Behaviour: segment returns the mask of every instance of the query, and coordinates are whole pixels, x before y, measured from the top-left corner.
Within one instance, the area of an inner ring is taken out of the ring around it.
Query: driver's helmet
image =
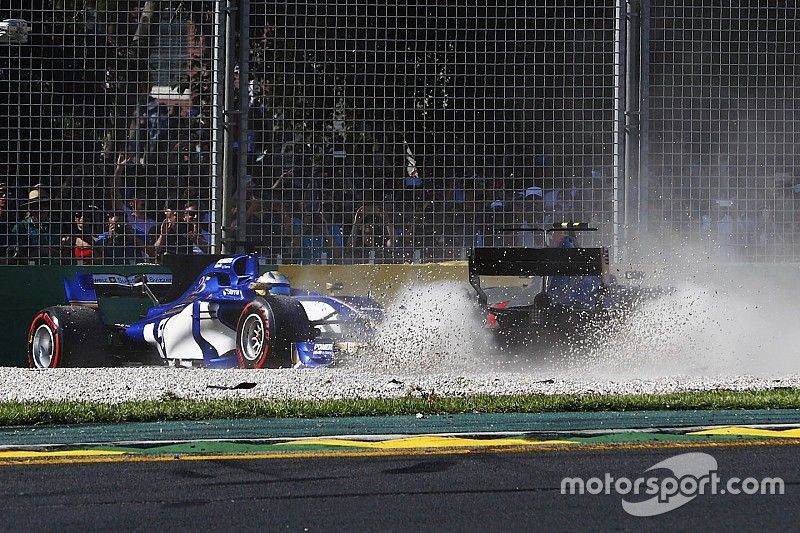
[[[574,232],[562,232],[560,231],[553,234],[550,246],[555,246],[559,248],[577,248],[577,244],[576,237]]]
[[[569,235],[565,236],[560,245],[561,248],[577,248],[577,243],[575,238],[574,235]]]
[[[278,271],[269,271],[260,276],[257,281],[261,283],[267,283],[271,285],[270,294],[274,294],[289,295],[291,291],[291,287],[289,279],[284,275]]]

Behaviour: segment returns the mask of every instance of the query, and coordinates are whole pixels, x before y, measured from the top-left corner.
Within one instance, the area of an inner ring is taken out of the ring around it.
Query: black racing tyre
[[[266,297],[275,313],[278,324],[278,337],[289,342],[308,341],[315,337],[313,329],[303,306],[298,300],[289,296],[277,295],[271,295]]]
[[[96,309],[78,306],[53,306],[45,309],[36,314],[31,322],[28,334],[27,350],[28,366],[32,368],[86,367],[110,366],[112,362],[109,353],[108,337],[105,325]]]
[[[236,355],[240,368],[275,368],[292,366],[292,343],[303,340],[309,340],[313,337],[311,325],[303,307],[298,301],[290,297],[268,296],[264,298],[256,298],[244,307],[238,320],[236,334]]]

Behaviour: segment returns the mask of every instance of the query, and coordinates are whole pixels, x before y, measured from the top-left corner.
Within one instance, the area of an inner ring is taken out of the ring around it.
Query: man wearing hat
[[[28,199],[23,205],[26,210],[26,216],[12,227],[12,233],[16,240],[16,256],[22,258],[59,257],[60,234],[50,220],[50,204],[45,190],[41,184],[37,184],[29,191]]]

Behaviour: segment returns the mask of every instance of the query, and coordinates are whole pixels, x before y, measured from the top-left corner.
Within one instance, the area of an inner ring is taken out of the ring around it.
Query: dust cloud
[[[800,372],[800,299],[796,277],[789,268],[780,269],[770,266],[724,264],[707,253],[685,249],[682,254],[660,253],[662,265],[657,262],[643,284],[673,288],[672,292],[642,304],[635,312],[602,328],[590,343],[577,342],[558,348],[558,354],[535,345],[503,351],[483,325],[483,317],[475,302],[474,293],[467,283],[451,282],[420,283],[403,290],[387,308],[387,317],[378,334],[371,354],[359,362],[366,370],[445,373],[524,372],[555,379],[588,378],[619,380],[651,379],[669,377],[718,377],[748,375],[766,377],[781,377]]]
[[[660,278],[665,286],[674,287],[674,292],[646,304],[610,330],[601,344],[592,348],[585,358],[586,368],[596,376],[628,379],[679,376],[717,377],[746,375],[782,377],[800,372],[800,328],[796,327],[800,312],[800,301],[797,280],[790,267],[781,268],[770,265],[736,265],[720,261],[711,254],[690,250],[681,255],[673,254],[668,268],[663,269]]]
[[[483,327],[483,319],[471,288],[467,284],[454,281],[426,282],[403,288],[386,309],[386,317],[372,343],[372,353],[360,362],[369,370],[436,371],[477,370],[489,364],[484,357],[494,351],[493,340],[490,332]]]

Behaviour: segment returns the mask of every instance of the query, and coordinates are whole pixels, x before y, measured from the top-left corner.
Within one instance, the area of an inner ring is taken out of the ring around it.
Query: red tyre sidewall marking
[[[242,340],[238,324],[237,327],[237,336],[236,349],[235,351],[240,368],[248,368],[248,363],[246,359],[243,354],[242,345]],[[245,315],[250,309],[253,305],[252,302],[245,306],[240,314],[239,323],[240,323]]]
[[[35,368],[34,360],[33,355],[33,336],[35,332],[38,327],[38,322],[42,317],[44,313],[40,313],[35,315],[30,324],[27,341],[28,347],[27,353],[28,363],[28,368]]]
[[[258,313],[264,322],[264,347],[262,351],[263,356],[260,355],[253,364],[252,368],[263,368],[265,365],[271,350],[271,329],[270,331],[271,323],[269,313],[264,305],[255,305],[254,301],[245,306],[240,316],[244,316],[252,310]],[[237,340],[236,350],[236,354],[241,368],[251,368],[247,366],[252,362],[246,360],[242,352],[241,342],[241,338]]]
[[[34,318],[31,323],[28,336],[28,362],[30,368],[35,368],[33,357],[33,349],[32,345],[33,339],[33,335],[40,325],[40,321],[48,325],[53,336],[54,345],[53,358],[52,357],[50,368],[58,368],[61,354],[61,338],[56,325],[48,313],[39,313]]]
[[[253,367],[259,369],[264,368],[271,352],[271,323],[268,308],[264,305],[255,306],[264,323],[264,335],[262,352],[262,356],[257,359]]]

